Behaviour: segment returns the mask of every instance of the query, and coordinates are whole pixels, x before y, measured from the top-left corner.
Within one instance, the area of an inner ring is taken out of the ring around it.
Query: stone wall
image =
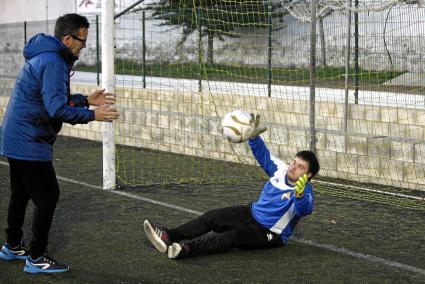
[[[121,117],[115,124],[116,140],[118,144],[155,149],[165,151],[210,158],[254,164],[255,163],[246,144],[231,144],[224,140],[220,132],[219,118],[229,111],[238,108],[246,109],[262,115],[262,121],[269,129],[263,136],[273,154],[289,161],[297,150],[309,148],[308,102],[289,99],[272,98],[209,93],[201,95],[195,92],[185,92],[173,90],[135,89],[116,89],[118,101],[117,105],[121,112]],[[316,103],[317,151],[321,164],[321,175],[331,177],[425,190],[425,130],[425,110],[365,105],[350,105],[349,114],[348,133],[343,133],[343,104],[327,102]],[[60,134],[94,140],[102,140],[101,123],[95,122],[85,125],[64,125]],[[0,118],[2,117],[13,85],[13,80],[0,80]],[[91,93],[93,86],[76,85],[72,86],[73,92]]]

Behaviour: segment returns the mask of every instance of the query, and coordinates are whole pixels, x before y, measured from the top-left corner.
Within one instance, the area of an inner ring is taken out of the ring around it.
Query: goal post
[[[102,88],[104,88],[106,92],[114,93],[114,43],[113,45],[114,37],[114,0],[104,0],[102,7]],[[102,125],[103,147],[103,189],[108,190],[115,188],[116,183],[115,150],[114,127],[112,122],[103,122]]]

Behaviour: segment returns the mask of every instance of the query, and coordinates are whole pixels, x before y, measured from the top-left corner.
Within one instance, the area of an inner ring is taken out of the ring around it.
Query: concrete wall
[[[24,0],[0,0],[0,23],[13,23],[27,21],[42,21],[54,19],[63,14],[67,13],[71,13],[76,11],[77,0],[30,0],[32,1]]]
[[[255,164],[246,144],[231,144],[224,140],[220,132],[219,118],[229,111],[238,108],[244,108],[262,115],[263,122],[269,129],[263,136],[272,152],[288,162],[298,150],[308,148],[308,102],[287,99],[207,93],[202,95],[195,92],[181,92],[174,90],[166,90],[117,88],[116,91],[121,117],[115,124],[117,143],[184,154],[245,163]],[[343,126],[343,106],[337,102],[316,103],[317,151],[322,166],[321,175],[352,180],[425,190],[425,110],[361,105],[351,105],[349,113],[349,131],[346,135],[342,132]],[[100,123],[96,122],[87,125],[65,126],[60,134],[94,140],[102,140]],[[13,80],[0,80],[0,118],[3,114],[13,84]],[[73,92],[89,93],[93,90],[93,86],[73,85]]]

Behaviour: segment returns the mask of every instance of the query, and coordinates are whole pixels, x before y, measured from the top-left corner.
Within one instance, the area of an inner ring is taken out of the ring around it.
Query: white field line
[[[321,244],[314,241],[302,239],[303,238],[292,238],[292,240],[298,242],[312,246],[318,248],[363,259],[368,261],[377,262],[383,264],[387,266],[395,267],[400,269],[417,273],[425,275],[425,269],[423,269],[408,265],[374,256],[356,252],[343,248],[339,248],[333,245]],[[151,199],[139,196],[125,192],[113,190],[106,190],[109,192],[134,199],[158,205],[177,210],[199,216],[203,214],[203,212],[198,211],[179,206],[172,204]],[[76,181],[75,180],[57,176],[58,180],[80,185],[95,189],[102,189],[102,186],[93,185],[88,183]],[[0,161],[0,164],[8,166],[8,163]]]
[[[411,199],[422,200],[420,201],[425,201],[425,198],[423,197],[409,195],[405,194],[389,192],[373,189],[372,189],[345,184],[342,184],[330,182],[318,180],[315,180],[314,183],[319,183],[327,185],[336,186],[341,187],[341,186],[355,189],[365,191],[378,193],[386,195],[390,195],[400,197]]]

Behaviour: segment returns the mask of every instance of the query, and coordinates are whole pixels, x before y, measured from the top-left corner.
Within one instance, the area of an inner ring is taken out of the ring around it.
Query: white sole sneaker
[[[162,253],[166,253],[168,248],[167,246],[160,238],[156,233],[152,227],[148,220],[145,220],[143,226],[145,234],[158,251]]]
[[[180,253],[182,249],[181,245],[178,243],[174,243],[169,247],[168,252],[168,258],[172,259],[177,258]]]

